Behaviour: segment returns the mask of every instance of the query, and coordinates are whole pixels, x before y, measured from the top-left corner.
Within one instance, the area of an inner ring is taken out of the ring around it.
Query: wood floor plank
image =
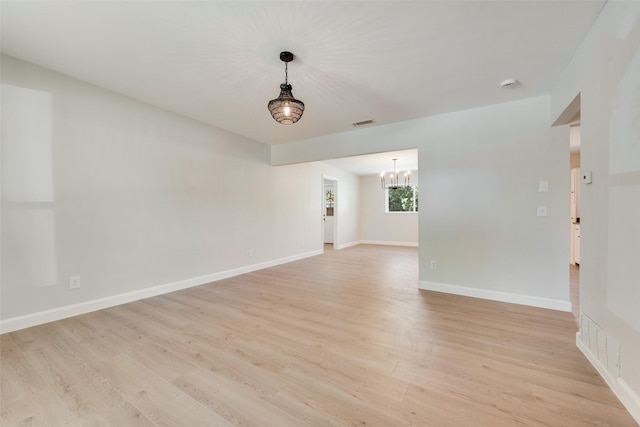
[[[37,393],[42,390],[47,390],[48,386],[26,359],[20,349],[9,334],[0,335],[0,368],[5,372],[0,383],[0,391],[3,404],[9,404],[29,396]]]
[[[226,421],[216,413],[212,412],[160,376],[128,355],[123,354],[99,365],[98,369],[101,376],[130,402],[147,418],[155,425],[166,426],[196,426],[210,424],[226,425]]]
[[[2,408],[0,412],[0,425],[5,426],[37,426],[50,427],[69,426],[73,427],[82,425],[80,415],[68,409],[55,393],[51,390],[38,390],[26,397],[10,402],[6,402],[2,401]]]
[[[418,290],[418,249],[361,245],[345,249],[196,287],[0,336],[0,423],[5,426],[223,426],[232,425],[255,426],[492,426],[624,427],[637,425],[575,345],[576,324],[570,313]]]
[[[257,395],[249,392],[245,386],[232,379],[210,370],[199,369],[175,380],[174,384],[185,393],[224,418],[229,425],[242,426],[297,426],[301,424],[301,420],[294,416],[269,403]]]
[[[407,424],[405,409],[400,403],[404,393],[400,396],[384,392],[380,393],[380,389],[364,388],[354,385],[353,377],[345,375],[337,375],[328,372],[325,367],[308,363],[306,364],[292,364],[283,372],[282,376],[287,382],[287,389],[304,390],[304,393],[327,402],[331,402],[331,406],[336,410],[336,414],[346,423],[356,425],[389,425],[398,426]]]
[[[29,350],[25,352],[26,359],[34,366],[41,377],[45,380],[67,409],[80,417],[107,410],[116,402],[122,400],[120,395],[111,388],[100,376],[98,372],[75,354],[70,349],[62,339],[52,341],[50,345]]]

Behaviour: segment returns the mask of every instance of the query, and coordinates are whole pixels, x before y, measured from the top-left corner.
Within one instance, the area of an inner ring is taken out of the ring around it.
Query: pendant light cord
[[[285,84],[288,84],[288,62],[285,62]]]

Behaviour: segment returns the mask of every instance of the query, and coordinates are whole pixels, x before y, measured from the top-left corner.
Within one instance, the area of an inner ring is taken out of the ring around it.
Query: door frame
[[[324,252],[324,246],[325,216],[326,212],[325,207],[325,181],[332,181],[334,188],[334,205],[333,228],[333,243],[334,249],[339,249],[338,240],[338,216],[339,209],[338,202],[339,181],[338,178],[323,174],[322,173],[321,186],[321,210],[320,215],[321,231],[320,229],[321,247]]]

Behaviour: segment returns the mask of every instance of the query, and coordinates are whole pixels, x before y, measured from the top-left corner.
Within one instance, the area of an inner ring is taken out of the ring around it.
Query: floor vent
[[[618,378],[620,374],[620,363],[621,349],[619,343],[612,337],[607,335],[603,329],[594,321],[588,316],[583,313],[581,320],[581,334],[584,344],[588,347],[590,351],[614,378]]]

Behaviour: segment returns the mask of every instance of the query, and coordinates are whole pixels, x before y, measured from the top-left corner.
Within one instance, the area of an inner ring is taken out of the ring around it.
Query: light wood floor
[[[575,346],[576,327],[572,314],[417,290],[417,249],[363,245],[182,291],[20,331],[1,336],[1,425],[171,426],[407,426],[637,426]]]

